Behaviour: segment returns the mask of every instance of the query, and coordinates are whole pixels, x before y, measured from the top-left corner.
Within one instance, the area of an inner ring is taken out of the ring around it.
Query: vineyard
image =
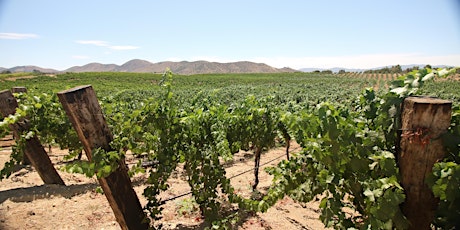
[[[249,218],[277,207],[288,200],[307,207],[310,201],[319,201],[314,215],[325,227],[365,229],[399,229],[414,228],[413,213],[404,206],[411,202],[404,202],[410,191],[405,188],[402,151],[407,143],[421,146],[421,152],[441,141],[442,157],[433,162],[433,172],[428,175],[427,183],[439,205],[432,215],[433,226],[446,229],[459,227],[460,187],[460,126],[460,81],[451,75],[456,71],[422,69],[403,75],[396,74],[356,73],[333,74],[313,73],[238,74],[175,76],[168,71],[164,74],[112,73],[70,73],[54,75],[21,76],[12,80],[12,76],[0,76],[3,89],[8,90],[16,86],[24,86],[28,93],[14,93],[19,107],[10,115],[3,113],[4,118],[0,125],[0,137],[14,136],[16,140],[11,149],[10,158],[0,172],[1,179],[18,178],[18,168],[29,155],[26,145],[34,138],[48,148],[47,155],[54,156],[50,149],[60,147],[58,172],[79,173],[98,181],[102,188],[89,184],[80,186],[91,191],[103,191],[110,203],[117,192],[110,191],[111,177],[125,173],[131,177],[132,183],[144,183],[143,191],[135,191],[143,203],[140,227],[168,228],[163,225],[170,214],[164,210],[166,202],[188,196],[181,205],[180,214],[198,213],[195,218],[201,228],[229,229],[247,226]],[[439,136],[427,126],[406,130],[403,126],[401,105],[412,95],[424,95],[438,97],[452,102],[451,120]],[[180,176],[188,185],[188,189],[176,197],[164,197],[176,186],[170,183]],[[253,165],[242,172],[234,172],[230,166],[243,163]],[[71,174],[65,174],[66,178],[48,184],[64,187]],[[102,122],[92,133],[85,122],[94,121]],[[260,228],[271,229],[268,223],[259,220]],[[93,103],[84,97],[87,93],[94,96]],[[244,179],[235,184],[235,178],[243,175]],[[116,210],[112,205],[118,222],[123,227]],[[129,182],[119,186],[132,188]],[[72,88],[83,85],[92,85],[87,87]],[[100,106],[100,110],[89,110]]]

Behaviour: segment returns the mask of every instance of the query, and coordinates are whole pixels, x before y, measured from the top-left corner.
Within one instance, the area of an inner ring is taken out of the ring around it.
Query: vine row
[[[197,93],[187,107],[180,106],[181,100],[172,90],[172,73],[166,72],[160,84],[164,87],[160,96],[143,100],[132,99],[120,101],[115,97],[102,98],[101,103],[114,137],[112,146],[115,152],[93,151],[93,162],[80,161],[66,166],[67,171],[85,173],[89,176],[106,177],[118,167],[113,163],[123,158],[128,149],[141,159],[131,170],[132,174],[145,171],[142,167],[143,161],[159,162],[148,170],[148,185],[143,194],[148,200],[145,210],[153,220],[161,218],[162,202],[158,195],[169,188],[167,181],[179,164],[183,164],[192,193],[204,217],[218,227],[227,227],[237,215],[228,215],[221,211],[222,201],[221,194],[225,194],[226,202],[237,204],[240,210],[260,212],[266,211],[280,199],[287,195],[300,202],[307,202],[320,198],[321,219],[326,226],[335,228],[384,229],[394,228],[405,229],[409,224],[399,208],[405,198],[404,190],[401,186],[395,147],[399,129],[400,104],[406,96],[417,94],[423,86],[434,78],[447,75],[453,71],[422,69],[413,71],[393,81],[385,94],[379,93],[370,88],[363,91],[359,98],[342,105],[326,102],[300,108],[292,103],[279,104],[279,95],[257,98],[251,95],[236,103],[226,104],[220,102],[218,93]],[[44,94],[33,96],[26,94],[17,94],[20,106],[15,115],[5,118],[0,124],[0,135],[6,135],[7,126],[22,117],[29,117],[32,125],[30,132],[37,133],[44,143],[55,144],[71,150],[71,157],[75,157],[83,151],[77,137],[55,96]],[[241,150],[253,150],[255,157],[253,190],[257,189],[260,158],[262,153],[279,143],[288,144],[292,139],[299,143],[303,151],[288,157],[275,167],[266,169],[274,178],[269,190],[258,199],[245,198],[237,194],[226,175],[223,163],[232,159],[233,154]],[[435,165],[429,183],[434,193],[441,201],[434,225],[448,228],[457,225],[458,212],[446,212],[442,210],[459,210],[460,152],[460,110],[457,104],[453,110],[452,125],[444,138],[449,153],[445,160]],[[19,144],[13,152],[12,159],[0,173],[2,179],[10,175],[12,166],[17,163],[21,153]]]

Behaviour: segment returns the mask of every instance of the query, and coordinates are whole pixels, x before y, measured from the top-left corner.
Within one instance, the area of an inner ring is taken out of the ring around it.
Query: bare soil
[[[66,163],[62,160],[68,151],[52,148],[49,156],[67,186],[53,185],[44,185],[36,171],[30,166],[18,166],[10,178],[0,181],[0,229],[10,230],[23,229],[120,229],[107,200],[104,195],[96,192],[98,185],[96,178],[88,178],[80,174],[71,174],[58,169]],[[247,214],[242,216],[235,229],[325,229],[323,224],[319,220],[320,211],[318,207],[318,202],[303,204],[298,203],[286,197],[265,213]],[[186,195],[177,199],[166,202],[162,215],[162,219],[154,224],[163,224],[163,229],[202,229],[207,226],[193,202],[190,195]],[[285,158],[285,148],[278,148],[262,154],[261,164],[271,161],[260,169],[260,183],[258,187],[263,193],[271,182],[271,177],[262,168],[274,165]],[[254,165],[252,152],[241,152],[234,155],[234,160],[226,165],[227,176],[229,177],[251,169]],[[180,168],[169,180],[171,186],[161,197],[166,199],[187,193],[190,189]],[[251,196],[251,186],[254,176],[252,171],[231,179],[237,193],[247,197]],[[139,174],[132,178],[134,188],[143,206],[148,202],[142,194],[145,187],[146,174]],[[0,144],[0,169],[8,161],[13,141],[2,139]],[[298,145],[293,144],[291,148],[293,152],[301,150]],[[127,165],[135,163],[134,159],[128,156]]]
[[[14,81],[22,79],[30,79],[35,78],[38,76],[31,75],[30,76],[26,76],[14,77],[7,78],[4,80],[10,81]]]

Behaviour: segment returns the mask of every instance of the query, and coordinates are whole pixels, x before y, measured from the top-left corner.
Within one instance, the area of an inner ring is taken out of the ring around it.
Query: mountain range
[[[173,62],[169,61],[165,62],[152,63],[144,60],[137,59],[133,59],[121,65],[111,64],[91,63],[81,66],[75,66],[62,71],[34,66],[19,66],[7,69],[7,68],[0,68],[0,72],[8,71],[13,72],[28,72],[39,71],[45,73],[74,72],[139,72],[162,73],[168,68],[174,73],[187,75],[194,74],[217,73],[266,73],[289,72],[297,72],[299,71],[289,68],[275,68],[265,64],[245,61],[227,63],[223,63],[203,61],[198,61],[190,62],[186,61],[178,62]]]
[[[26,66],[18,66],[11,68],[6,68],[0,67],[0,73],[6,71],[14,73],[17,72],[31,72],[38,71],[44,73],[80,72],[139,72],[162,73],[168,68],[173,72],[177,74],[189,75],[194,74],[219,73],[267,73],[290,72],[308,72],[330,70],[333,72],[338,72],[343,69],[347,72],[362,72],[370,69],[359,69],[341,68],[339,67],[326,69],[324,68],[304,68],[297,70],[290,68],[275,68],[263,63],[258,63],[243,61],[227,63],[223,63],[203,61],[196,61],[190,62],[186,61],[176,62],[168,61],[164,62],[152,63],[148,61],[139,59],[133,59],[121,65],[111,64],[91,63],[81,66],[75,66],[62,71],[30,65]],[[401,65],[402,70],[403,70],[417,66],[422,68],[426,65],[418,64],[411,65]],[[370,70],[380,69],[392,66],[383,66],[385,67],[371,68]],[[436,68],[442,68],[447,66],[432,66]]]

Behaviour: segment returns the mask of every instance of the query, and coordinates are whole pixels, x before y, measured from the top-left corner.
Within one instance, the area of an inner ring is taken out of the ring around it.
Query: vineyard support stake
[[[114,139],[106,122],[95,93],[91,86],[81,86],[58,93],[58,97],[64,108],[73,126],[76,131],[83,146],[88,159],[92,159],[91,151],[97,148],[101,148],[107,151],[111,151],[110,142]],[[129,177],[127,173],[127,168],[123,160],[119,165],[118,169],[106,177],[98,180],[121,228],[124,229],[148,229],[149,225],[145,222],[146,218],[136,194],[133,188]]]
[[[52,163],[44,148],[35,134],[31,138],[26,139],[24,152],[30,161],[33,167],[34,167],[45,184],[54,184],[65,185],[64,182],[57,172]],[[19,105],[10,90],[5,90],[0,92],[0,112],[4,118],[5,117],[16,113],[16,109]],[[10,128],[16,141],[20,138],[21,133],[28,131],[29,127],[27,119],[23,119],[10,126]]]
[[[23,87],[12,87],[12,93],[25,93],[27,92],[27,88]]]
[[[254,173],[255,177],[253,187],[252,185],[253,191],[255,191],[258,185],[259,181],[259,172],[260,164],[261,152],[262,152],[260,147],[256,147],[255,150],[255,162]]]
[[[425,178],[431,173],[434,163],[443,159],[445,152],[442,141],[441,135],[446,132],[451,122],[451,110],[452,102],[440,99],[427,97],[409,97],[404,100],[401,117],[402,125],[402,133],[400,143],[400,151],[398,155],[398,160],[401,177],[401,183],[405,190],[406,198],[402,208],[403,212],[411,224],[410,229],[430,229],[430,225],[434,218],[434,213],[439,202],[434,196],[430,188],[425,184]]]

